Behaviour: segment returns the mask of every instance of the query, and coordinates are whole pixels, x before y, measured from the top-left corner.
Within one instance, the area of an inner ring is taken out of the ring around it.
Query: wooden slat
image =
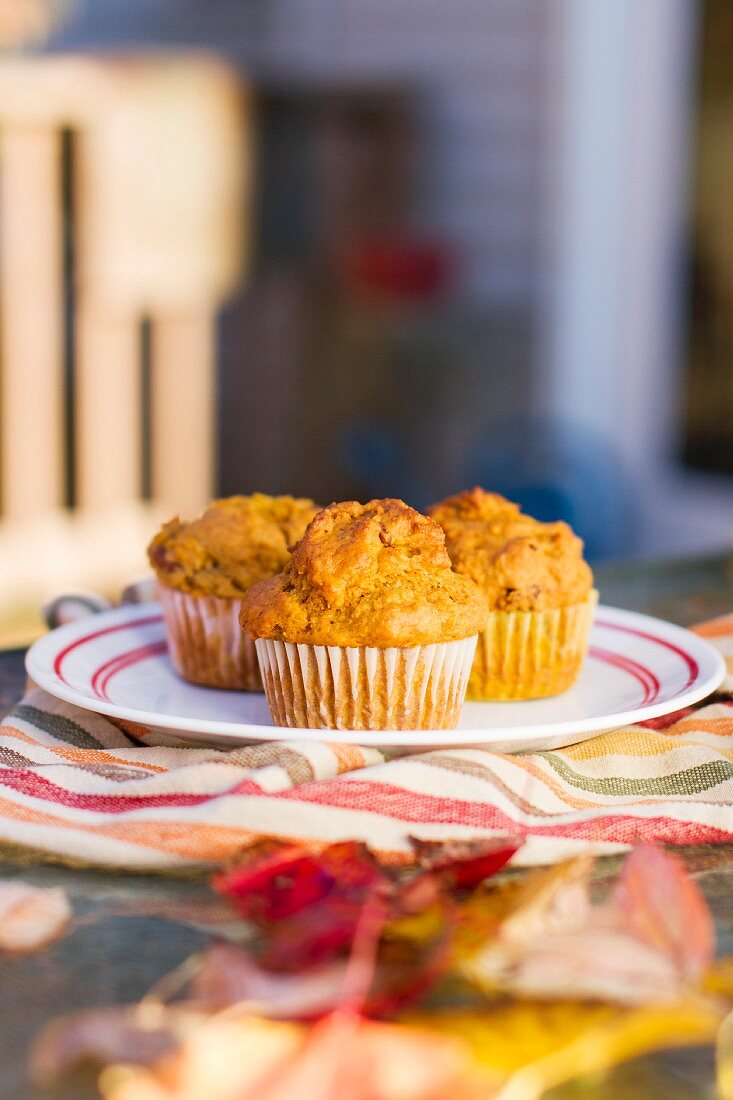
[[[82,132],[76,142],[74,185],[77,235],[77,265],[78,305],[76,317],[76,412],[77,503],[83,508],[98,509],[117,503],[129,502],[139,497],[141,480],[141,440],[139,323],[134,309],[99,294],[90,257],[94,252],[102,212],[99,207],[104,173],[110,169],[100,156],[92,136]],[[108,254],[102,258],[110,267],[115,257]]]
[[[141,436],[139,342],[139,326],[133,317],[105,313],[90,300],[82,300],[77,315],[77,362],[76,366],[77,398],[76,444],[77,462],[77,498],[79,506],[95,509],[139,499],[141,483]]]
[[[208,502],[213,490],[215,392],[214,383],[215,332],[213,314],[203,308],[197,312],[154,320],[152,331],[152,485],[154,499],[165,502],[183,515],[191,516]]]
[[[0,416],[0,459],[2,508],[6,516],[15,518],[30,515],[62,504],[64,480],[62,359],[63,333],[61,246],[60,141],[57,130],[39,127],[27,129],[4,126],[0,154],[0,316],[2,377]]]

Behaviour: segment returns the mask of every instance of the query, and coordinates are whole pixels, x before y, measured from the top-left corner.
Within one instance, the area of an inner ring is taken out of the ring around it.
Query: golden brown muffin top
[[[476,581],[488,599],[490,608],[502,610],[549,610],[582,602],[589,596],[593,582],[591,570],[583,558],[583,542],[565,522],[542,523],[520,512],[519,506],[494,493],[477,488],[458,494],[430,507],[427,512],[445,531],[447,548],[455,569]]]
[[[234,496],[214,501],[199,518],[187,523],[176,518],[165,524],[148,546],[148,556],[160,582],[169,587],[194,594],[238,598],[254,584],[278,572],[289,559],[289,546],[300,538],[318,508],[310,499],[256,493],[249,496]]]
[[[313,518],[283,572],[251,588],[243,601],[240,622],[251,636],[313,645],[404,647],[462,639],[476,634],[486,624],[486,604],[476,584],[453,571],[445,546],[445,537],[437,523],[398,500],[388,499],[361,504],[353,501],[330,505]]]

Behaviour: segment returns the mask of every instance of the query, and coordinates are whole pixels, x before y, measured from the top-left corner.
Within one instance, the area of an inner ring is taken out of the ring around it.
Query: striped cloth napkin
[[[230,750],[147,744],[104,717],[80,710],[33,687],[0,726],[0,842],[32,849],[75,863],[169,872],[220,863],[263,834],[320,843],[357,838],[395,863],[409,858],[408,835],[434,840],[519,833],[527,838],[514,863],[549,863],[581,851],[617,853],[639,838],[686,844],[733,841],[733,697],[733,628],[733,614],[698,628],[726,654],[730,671],[715,702],[642,726],[624,727],[562,750],[503,756],[479,749],[442,750],[388,760],[378,750],[334,743],[274,742]]]

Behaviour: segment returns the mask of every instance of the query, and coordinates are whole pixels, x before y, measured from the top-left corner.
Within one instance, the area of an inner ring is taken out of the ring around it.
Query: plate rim
[[[516,742],[519,752],[523,742],[551,741],[561,735],[569,745],[589,734],[653,719],[685,708],[713,693],[727,673],[723,655],[707,640],[685,628],[647,614],[601,604],[597,610],[598,617],[606,616],[621,625],[662,629],[662,641],[683,643],[698,664],[698,678],[672,698],[604,716],[597,716],[520,726],[440,730],[394,730],[372,731],[317,729],[271,726],[226,720],[177,718],[101,700],[93,700],[62,680],[53,670],[54,659],[63,644],[68,644],[93,618],[104,625],[128,618],[132,626],[138,619],[148,618],[161,607],[157,602],[127,605],[82,618],[54,629],[33,643],[26,653],[25,668],[33,682],[53,696],[85,710],[195,739],[196,735],[254,741],[336,741],[374,747],[405,747],[423,745],[465,747]]]

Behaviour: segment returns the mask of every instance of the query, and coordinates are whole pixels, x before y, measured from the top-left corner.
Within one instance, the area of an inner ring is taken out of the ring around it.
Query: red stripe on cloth
[[[590,842],[603,841],[632,844],[641,839],[660,841],[676,845],[708,843],[730,843],[733,838],[733,831],[697,822],[682,821],[661,815],[649,818],[621,814],[614,816],[610,813],[581,822],[567,822],[552,826],[541,826],[524,830],[526,835],[532,837],[553,837],[582,840]]]
[[[661,815],[650,818],[621,813],[606,812],[587,820],[527,826],[526,822],[506,815],[493,804],[445,798],[417,793],[384,783],[349,779],[341,782],[326,782],[277,793],[278,799],[371,813],[407,823],[420,824],[447,824],[535,836],[562,837],[589,840],[608,840],[629,843],[640,837],[667,840],[671,843],[731,842],[733,830],[678,820]]]
[[[426,823],[458,823],[480,828],[505,829],[516,828],[516,823],[495,806],[489,803],[452,799],[417,793],[388,783],[348,778],[340,782],[325,781],[278,792],[277,799],[303,802],[360,812],[370,812],[405,822]]]
[[[680,710],[654,718],[634,723],[638,726],[658,731],[662,731],[669,728],[686,717],[695,712],[698,708],[697,706],[689,706]]]
[[[175,806],[183,807],[200,805],[231,794],[263,795],[262,788],[253,780],[241,780],[235,788],[210,794],[187,794],[123,795],[106,794],[102,795],[87,794],[69,791],[34,772],[26,769],[0,769],[0,785],[10,788],[30,797],[67,807],[105,813],[123,813],[133,809]]]

